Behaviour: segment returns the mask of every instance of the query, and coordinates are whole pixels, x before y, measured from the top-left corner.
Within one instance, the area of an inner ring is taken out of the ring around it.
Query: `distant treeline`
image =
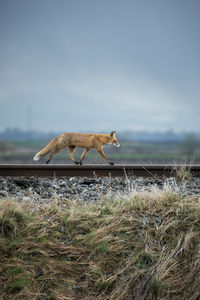
[[[123,139],[128,140],[132,140],[140,142],[181,142],[186,139],[188,139],[188,138],[193,140],[200,141],[200,133],[186,132],[181,132],[177,133],[172,130],[168,130],[164,132],[154,131],[156,132],[146,131],[124,131],[120,133],[120,135]]]
[[[51,132],[47,132],[49,133],[37,131],[32,130],[30,131],[24,130],[17,128],[6,128],[4,131],[0,132],[0,139],[3,140],[17,141],[18,140],[42,140],[51,139],[57,136],[58,134],[59,133]]]
[[[178,133],[173,131],[174,130],[170,130],[163,132],[138,131],[126,130],[128,131],[121,131],[117,132],[117,136],[122,140],[144,142],[180,142],[184,140],[188,135],[193,135],[193,137],[196,141],[200,141],[200,133],[190,133],[182,132]],[[3,140],[11,140],[9,141],[16,140],[48,140],[53,138],[62,133],[60,132],[43,132],[37,131],[31,130],[33,131],[27,131],[17,128],[6,128],[4,131],[0,132],[0,139]],[[104,133],[103,131],[100,132]]]

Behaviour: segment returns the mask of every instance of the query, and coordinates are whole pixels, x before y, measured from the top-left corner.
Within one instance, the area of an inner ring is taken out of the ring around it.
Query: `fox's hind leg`
[[[61,151],[63,149],[61,149],[57,147],[53,149],[55,150],[53,151],[52,152],[49,156],[48,160],[45,162],[48,164],[55,154]]]
[[[79,162],[75,161],[73,157],[73,154],[76,148],[75,146],[70,146],[68,147],[69,155],[69,159],[73,161],[74,163],[79,164]]]
[[[82,165],[82,161],[90,150],[89,148],[86,148],[82,154],[81,157],[80,161],[80,165]]]
[[[49,156],[48,161],[47,159],[46,164],[48,164],[52,158],[57,152],[58,151],[53,151]]]

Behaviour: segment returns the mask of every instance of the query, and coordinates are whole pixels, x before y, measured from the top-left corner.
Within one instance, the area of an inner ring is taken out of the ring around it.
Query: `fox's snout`
[[[117,141],[113,141],[113,143],[112,144],[118,147],[120,147],[120,145]]]

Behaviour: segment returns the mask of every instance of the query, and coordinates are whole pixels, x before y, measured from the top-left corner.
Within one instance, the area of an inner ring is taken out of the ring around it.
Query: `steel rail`
[[[114,177],[117,176],[133,176],[152,177],[156,176],[160,177],[164,176],[168,177],[173,176],[177,173],[177,170],[185,169],[190,171],[191,175],[198,177],[200,177],[200,165],[166,165],[158,164],[160,165],[146,164],[117,164],[112,166],[103,164],[101,165],[66,165],[52,164],[48,165],[44,164],[0,164],[0,176],[3,177],[19,177],[17,176],[29,177],[33,176],[38,177],[85,177],[110,176]]]

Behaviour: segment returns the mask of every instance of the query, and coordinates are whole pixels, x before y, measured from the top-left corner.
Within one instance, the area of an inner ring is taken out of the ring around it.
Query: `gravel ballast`
[[[0,199],[10,198],[18,200],[27,201],[31,200],[35,202],[45,201],[51,201],[51,199],[70,199],[68,200],[79,199],[85,201],[97,201],[107,195],[114,195],[133,192],[152,192],[156,190],[165,191],[170,190],[183,196],[196,196],[200,195],[200,178],[193,177],[188,181],[177,181],[174,177],[166,178],[153,178],[131,177],[127,178],[115,177],[82,178],[78,177],[64,178],[37,178],[33,177],[29,178],[17,177],[8,177],[6,178],[0,178]]]

